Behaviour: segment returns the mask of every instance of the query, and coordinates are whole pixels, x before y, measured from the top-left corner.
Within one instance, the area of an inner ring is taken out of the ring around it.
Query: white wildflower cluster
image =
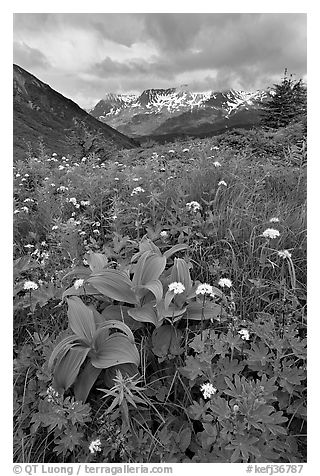
[[[270,239],[274,239],[280,236],[280,232],[278,230],[270,228],[267,228],[262,234],[263,237],[266,238]]]
[[[170,153],[175,153],[175,150],[171,149],[167,152]]]
[[[226,278],[221,278],[219,281],[218,285],[222,287],[226,287],[230,288],[232,285],[232,283],[230,279]]]
[[[84,280],[85,279],[77,279],[74,283],[75,290],[76,289],[78,289],[83,286]]]
[[[167,231],[164,230],[160,232],[160,237],[163,239],[167,239],[168,237],[169,236]]]
[[[281,250],[283,251],[278,251],[278,256],[284,259],[292,258],[290,257],[292,256],[291,253],[287,250]]]
[[[212,384],[208,382],[209,383],[203,384],[200,388],[200,389],[202,392],[205,399],[208,399],[217,392],[217,390]]]
[[[224,186],[227,187],[227,183],[223,180],[218,183],[219,188],[220,186]]]
[[[60,396],[59,392],[58,392],[51,386],[49,386],[46,393],[47,393],[47,401],[50,403],[56,403]]]
[[[173,292],[175,294],[182,294],[185,290],[185,286],[180,282],[172,282],[174,283],[170,283],[168,287],[169,291]]]
[[[25,213],[29,213],[29,208],[27,206],[23,206],[22,208],[21,206],[21,210],[25,212]]]
[[[201,205],[196,201],[192,201],[187,203],[186,202],[186,207],[188,211],[195,212],[199,211],[201,209]]]
[[[90,201],[88,200],[82,200],[81,202],[80,200],[80,205],[85,206],[89,206],[90,205]]]
[[[63,165],[59,165],[58,168],[58,170],[61,170],[59,171],[64,170],[65,167]]]
[[[26,198],[24,201],[24,203],[33,202],[35,201],[31,198]]]
[[[184,153],[189,152],[190,149],[188,148],[187,148],[183,149],[183,151]]]
[[[24,290],[34,290],[38,289],[38,285],[35,282],[31,281],[26,281],[24,284]]]
[[[56,191],[59,191],[64,192],[69,190],[68,187],[62,185],[56,189],[58,190]]]
[[[57,230],[59,227],[57,225],[53,225],[55,226],[52,226],[52,231]]]
[[[249,340],[250,336],[250,335],[247,329],[242,329],[239,331],[238,332],[239,335],[240,333],[241,339],[245,340]]]
[[[132,190],[131,195],[131,196],[136,195],[140,193],[146,192],[145,191],[142,187],[138,186],[139,187],[136,187]]]
[[[213,295],[213,289],[211,285],[204,283],[205,284],[200,284],[195,291],[196,295],[203,295],[207,294],[209,295]]]
[[[69,203],[72,203],[75,207],[77,205],[77,201],[76,198],[73,197],[69,199]]]
[[[99,439],[95,439],[97,440],[94,440],[90,443],[89,448],[90,453],[94,454],[96,452],[100,452],[101,450],[101,440]]]
[[[214,161],[213,164],[213,166],[217,168],[220,167],[221,167],[221,163],[217,161]]]
[[[272,223],[278,223],[280,221],[279,218],[275,217],[271,217],[273,218],[270,218],[269,222]]]

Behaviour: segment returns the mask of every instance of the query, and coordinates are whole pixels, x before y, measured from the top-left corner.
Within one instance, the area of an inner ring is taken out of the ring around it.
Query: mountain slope
[[[208,134],[236,127],[251,127],[259,122],[259,110],[262,104],[268,97],[268,93],[264,91],[249,92],[232,90],[221,92],[208,91],[204,92],[193,92],[186,85],[178,88],[162,89],[147,89],[140,95],[123,95],[108,94],[89,112],[95,117],[131,137],[176,135],[183,134],[195,135]]]
[[[81,153],[81,141],[90,141],[85,145],[102,157],[107,154],[107,148],[114,149],[132,148],[138,146],[136,142],[98,120],[86,112],[71,100],[65,97],[17,65],[13,65],[13,147],[15,159],[25,159],[27,150],[33,146],[35,154],[41,137],[44,144],[49,151],[64,155],[75,153],[78,146],[78,153]]]

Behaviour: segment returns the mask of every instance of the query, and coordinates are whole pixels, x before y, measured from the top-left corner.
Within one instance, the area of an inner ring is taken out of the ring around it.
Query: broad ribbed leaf
[[[95,288],[102,294],[116,301],[125,302],[133,304],[137,304],[137,300],[131,288],[132,287],[132,283],[129,278],[126,274],[120,271],[116,270],[106,270],[102,272],[91,276],[86,280],[90,284]]]
[[[186,314],[182,317],[196,320],[200,320],[202,319],[207,320],[212,318],[215,319],[220,316],[225,314],[225,312],[221,306],[221,305],[211,302],[206,302],[202,311],[202,307],[203,307],[202,303],[196,302],[192,302],[188,304]]]
[[[154,252],[160,256],[161,256],[161,253],[159,248],[145,235],[140,241],[139,246],[139,252],[134,255],[131,260],[131,262],[133,262],[141,256],[145,251],[149,251]]]
[[[178,355],[182,352],[179,344],[181,339],[181,331],[170,325],[162,325],[162,326],[154,330],[152,335],[153,353],[159,357],[164,357],[169,354]]]
[[[115,320],[122,322],[123,322],[131,328],[129,329],[135,330],[141,327],[141,325],[130,316],[129,317],[128,311],[129,309],[133,309],[126,306],[118,305],[111,305],[109,306],[108,306],[102,311],[101,316],[103,317],[104,321]]]
[[[92,342],[93,336],[96,330],[96,327],[94,318],[93,311],[89,308],[82,302],[80,298],[74,296],[69,298],[68,299],[68,315],[69,325],[73,332],[81,339],[82,339],[90,346]]]
[[[189,247],[185,244],[176,244],[168,250],[163,253],[163,256],[165,256],[167,260],[174,254],[179,251],[181,251],[186,249]]]
[[[82,286],[77,289],[73,286],[65,290],[62,296],[62,300],[67,297],[74,296],[99,295],[99,293],[96,288],[85,282]]]
[[[145,262],[140,282],[137,284],[145,285],[151,281],[158,280],[160,276],[164,270],[166,265],[166,259],[164,256],[160,256],[156,253],[151,253],[147,258]]]
[[[49,369],[51,369],[53,365],[55,359],[59,357],[60,360],[73,346],[78,345],[79,345],[79,338],[75,335],[71,335],[73,336],[68,336],[66,337],[58,343],[52,352],[52,353],[49,359],[48,365]]]
[[[157,303],[158,303],[162,300],[163,294],[163,288],[162,283],[158,280],[154,280],[144,285],[136,286],[134,289],[136,293],[138,291],[141,296],[141,297],[147,293],[145,292],[140,292],[144,290],[152,292],[156,299]]]
[[[155,310],[152,304],[146,304],[145,306],[128,309],[128,314],[134,319],[140,322],[150,322],[154,324],[156,327],[158,324],[158,318]]]
[[[134,275],[132,279],[132,284],[135,286],[142,284],[142,277],[145,264],[146,261],[148,256],[152,253],[150,250],[145,250],[147,251],[143,252],[139,258],[134,270]]]
[[[100,272],[108,263],[108,257],[100,253],[87,253],[85,256],[86,259],[92,272],[95,273]]]
[[[132,363],[138,366],[140,361],[139,354],[135,344],[132,343],[127,336],[117,333],[107,337],[105,340],[103,348],[100,348],[95,354],[91,356],[91,362],[94,367],[99,368],[108,368],[115,365],[125,363]]]
[[[157,305],[157,308],[158,314],[161,318],[162,319],[166,317],[177,317],[181,315],[186,312],[187,307],[183,307],[183,308],[175,306],[174,304],[169,306],[166,310],[163,301]]]
[[[66,354],[58,363],[54,371],[54,379],[53,386],[59,391],[63,391],[69,388],[74,382],[79,372],[81,366],[84,361],[85,360],[90,349],[82,346],[75,346],[69,350]]]
[[[184,286],[186,291],[182,294],[188,295],[191,290],[192,286],[192,281],[191,279],[188,265],[184,259],[176,258],[175,257],[174,264],[174,265],[171,272],[171,282],[181,282]]]
[[[100,325],[95,335],[95,339],[96,339],[102,329],[105,330],[109,331],[115,329],[122,330],[120,331],[124,332],[131,341],[134,342],[134,338],[133,334],[131,330],[125,323],[115,320],[109,320]]]
[[[100,374],[102,370],[92,366],[91,362],[88,360],[84,368],[78,376],[75,382],[74,386],[74,390],[75,400],[85,402],[87,398],[92,387]]]

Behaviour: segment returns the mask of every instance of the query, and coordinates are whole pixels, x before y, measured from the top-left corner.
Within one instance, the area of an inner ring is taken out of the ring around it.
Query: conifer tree
[[[269,128],[278,129],[286,126],[294,122],[302,121],[306,118],[307,106],[307,91],[302,79],[294,80],[292,74],[289,77],[286,68],[281,84],[274,84],[274,88],[273,93],[269,101],[266,103],[261,111],[261,124]]]

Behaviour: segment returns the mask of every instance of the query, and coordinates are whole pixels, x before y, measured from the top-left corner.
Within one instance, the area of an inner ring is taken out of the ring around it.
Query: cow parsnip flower
[[[207,294],[212,295],[213,293],[213,289],[211,285],[204,283],[205,284],[200,284],[195,291],[196,295],[203,295]]]
[[[202,392],[205,399],[208,399],[217,392],[217,390],[212,384],[208,382],[209,383],[203,384],[200,388],[200,389]]]
[[[273,218],[270,218],[269,222],[272,223],[278,223],[280,221],[279,218],[275,217],[271,217]]]
[[[232,283],[230,279],[226,278],[221,278],[219,281],[218,285],[222,287],[226,287],[230,288],[232,285]]]
[[[180,282],[172,282],[174,283],[170,283],[168,287],[169,291],[171,291],[175,294],[182,294],[185,290],[185,286]]]
[[[270,228],[267,228],[262,234],[263,237],[271,239],[274,239],[280,236],[280,232],[278,230]]]
[[[242,329],[239,331],[238,332],[243,340],[249,340],[250,335],[247,329]]]
[[[278,251],[278,256],[284,259],[289,258],[291,258],[292,255],[291,254],[288,250],[281,250],[283,251]]]
[[[76,289],[78,289],[83,286],[84,280],[85,279],[77,279],[74,283],[75,290]]]
[[[200,210],[201,209],[201,205],[196,201],[193,201],[186,203],[186,207],[188,211],[190,211],[195,212]]]
[[[97,440],[94,440],[90,443],[89,448],[90,453],[95,454],[93,453],[97,452],[101,451],[101,440],[99,439],[95,439]]]
[[[35,282],[31,281],[26,281],[24,284],[24,290],[34,290],[38,289],[38,285]]]

